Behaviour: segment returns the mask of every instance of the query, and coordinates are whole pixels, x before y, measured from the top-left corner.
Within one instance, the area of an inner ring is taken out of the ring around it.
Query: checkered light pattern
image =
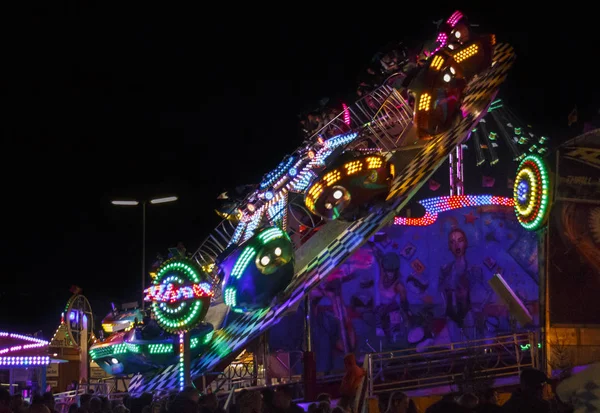
[[[394,179],[388,199],[400,196],[407,193],[410,189],[422,184],[441,164],[448,156],[450,152],[464,140],[484,114],[496,93],[499,86],[506,78],[508,72],[514,61],[515,56],[512,47],[506,44],[498,44],[495,49],[492,68],[483,75],[473,80],[466,89],[462,107],[464,117],[450,130],[434,137],[403,169]]]
[[[481,117],[495,95],[498,86],[504,79],[514,59],[514,53],[510,46],[498,43],[494,57],[495,64],[489,72],[474,80],[474,84],[468,86],[464,99],[467,115],[451,130],[435,137],[403,169],[397,176],[392,185],[392,191],[388,199],[395,198],[391,208],[382,213],[376,213],[355,222],[347,228],[323,250],[315,254],[315,258],[297,272],[283,299],[278,303],[266,309],[241,315],[222,329],[215,332],[213,339],[204,354],[192,361],[191,376],[195,378],[211,370],[224,358],[244,348],[246,344],[277,322],[283,313],[295,304],[333,270],[344,262],[348,257],[381,228],[391,222],[397,212],[401,210],[433,172],[438,168],[452,150],[465,139]],[[176,364],[152,373],[135,375],[130,382],[129,389],[130,394],[137,394],[178,388],[178,378]]]

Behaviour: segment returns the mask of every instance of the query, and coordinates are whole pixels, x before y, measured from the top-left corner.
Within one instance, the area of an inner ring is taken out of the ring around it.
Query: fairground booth
[[[27,398],[34,392],[38,391],[43,392],[46,388],[46,370],[55,366],[63,361],[51,356],[48,351],[49,346],[49,342],[33,337],[16,333],[4,332],[0,332],[0,382],[3,387],[6,386],[11,394],[21,393]]]

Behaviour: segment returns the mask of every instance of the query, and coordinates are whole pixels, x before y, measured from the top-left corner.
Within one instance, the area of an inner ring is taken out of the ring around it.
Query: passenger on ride
[[[325,125],[327,125],[323,133],[323,138],[331,138],[331,137],[349,132],[351,128],[344,121],[343,111],[342,107],[335,108],[333,107],[329,107],[324,110],[323,115]]]
[[[310,137],[310,132],[308,128],[308,121],[305,116],[301,115],[300,116],[300,122],[299,120],[300,126],[300,131],[299,129],[301,139],[304,140]]]
[[[359,78],[359,87],[362,88],[362,91],[367,93],[375,89],[380,86],[384,79],[381,72],[381,69],[373,65],[367,68],[361,75]]]
[[[384,69],[384,73],[391,74],[400,71],[404,65],[408,60],[408,55],[405,47],[400,45],[388,53],[383,56],[381,60],[381,64]]]
[[[324,126],[324,124],[323,119],[321,114],[317,112],[313,112],[308,115],[308,129],[310,132],[311,136]]]

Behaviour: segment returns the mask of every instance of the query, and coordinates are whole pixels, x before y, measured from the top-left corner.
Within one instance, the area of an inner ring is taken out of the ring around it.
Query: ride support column
[[[88,324],[88,320],[86,314],[82,311],[81,311],[78,318],[80,323],[81,323],[80,328],[80,380],[82,379],[89,380],[89,349]]]
[[[304,391],[304,395],[305,401],[311,401],[315,400],[317,396],[316,381],[316,359],[315,354],[312,350],[312,342],[310,316],[311,312],[310,299],[309,295],[306,295],[304,304],[305,320],[304,326],[305,330],[305,350],[303,354],[303,363],[304,369],[303,373]]]
[[[179,333],[179,360],[178,364],[179,374],[179,387],[181,392],[186,386],[191,385],[190,370],[190,364],[191,360],[190,353],[190,333],[186,331]]]

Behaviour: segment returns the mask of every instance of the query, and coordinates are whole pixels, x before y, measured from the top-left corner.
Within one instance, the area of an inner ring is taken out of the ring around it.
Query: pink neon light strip
[[[459,11],[455,11],[446,22],[452,27],[454,27],[459,20],[463,17],[463,14]]]
[[[424,206],[426,211],[423,217],[417,218],[394,217],[394,225],[411,226],[427,226],[433,224],[437,219],[439,213],[455,209],[466,207],[492,205],[514,207],[514,202],[513,198],[488,195],[458,195],[454,196],[445,196],[434,198],[430,198],[418,202]]]
[[[442,32],[440,32],[436,40],[436,43],[438,43],[438,45],[431,53],[431,54],[435,54],[436,53],[445,46],[448,38],[446,33]]]
[[[342,103],[344,123],[349,126],[350,126],[351,120],[350,114],[348,106],[344,103]]]
[[[0,355],[1,355],[27,349],[44,347],[50,345],[47,341],[24,335],[12,333],[4,332],[0,332],[0,338],[7,338],[18,339],[28,341],[32,344],[18,345],[4,348],[0,349]]]

